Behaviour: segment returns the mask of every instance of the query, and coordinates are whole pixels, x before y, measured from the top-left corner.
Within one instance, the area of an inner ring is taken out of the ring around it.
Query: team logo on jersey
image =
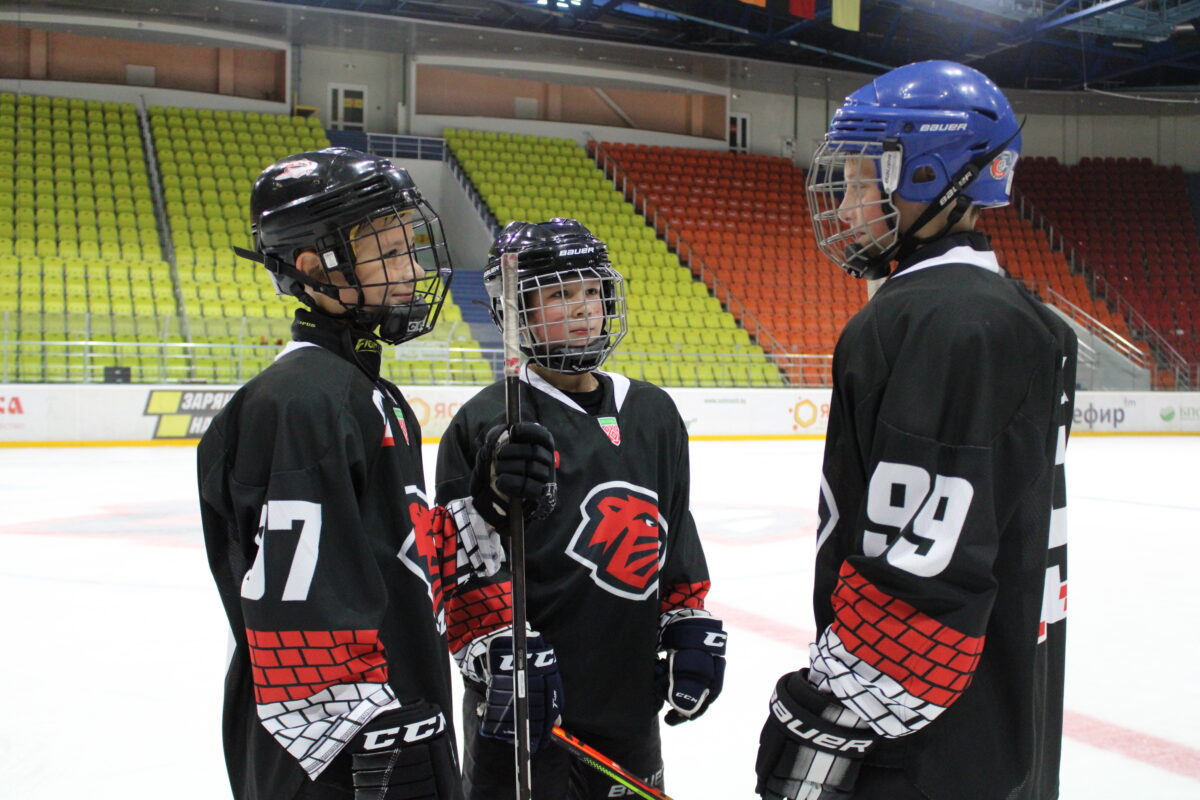
[[[410,444],[410,440],[405,419],[400,408],[393,408],[394,415],[398,426],[402,434],[406,444]]]
[[[429,508],[427,498],[418,487],[410,485],[406,487],[408,510],[412,526],[397,555],[407,568],[425,583],[439,633],[445,633],[446,628],[444,608],[444,587],[441,570],[442,558],[443,525],[454,523],[442,512],[436,512]]]
[[[658,578],[667,526],[659,511],[657,494],[649,490],[620,480],[597,485],[587,495],[580,506],[582,519],[567,549],[567,555],[587,567],[594,582],[603,589],[621,597],[637,600],[645,599],[658,589]]]
[[[395,442],[392,425],[386,412],[383,393],[378,389],[374,389],[372,398],[381,417],[384,429],[380,446],[389,447],[395,446]],[[392,407],[396,423],[400,429],[406,444],[410,444],[409,434],[401,410],[396,407]]]
[[[597,421],[601,428],[614,446],[619,446],[621,442],[621,434],[617,419],[614,417],[598,417]]]

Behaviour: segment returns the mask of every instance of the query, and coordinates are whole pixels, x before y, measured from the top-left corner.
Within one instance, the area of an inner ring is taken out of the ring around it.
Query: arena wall
[[[236,390],[236,386],[66,385],[0,384],[0,448],[36,444],[122,444],[145,445],[195,442]],[[762,440],[824,437],[828,418],[830,391],[826,389],[724,389],[668,388],[694,440]],[[1200,393],[1140,392],[1081,392],[1077,395],[1073,435],[1200,435]],[[436,442],[459,407],[480,387],[406,387],[405,395],[420,421],[425,442]]]

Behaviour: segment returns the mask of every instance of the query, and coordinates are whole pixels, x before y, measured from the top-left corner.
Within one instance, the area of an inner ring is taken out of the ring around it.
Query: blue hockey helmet
[[[970,67],[947,61],[927,61],[904,66],[884,74],[849,96],[834,115],[823,143],[814,155],[807,186],[818,244],[834,261],[856,277],[883,277],[892,261],[922,242],[896,229],[899,217],[891,203],[893,194],[909,202],[931,204],[926,214],[908,229],[915,232],[952,203],[958,208],[951,218],[955,223],[970,205],[989,208],[1009,203],[1013,171],[1021,148],[1020,125],[1006,97],[990,79]],[[890,231],[883,236],[848,230],[844,202],[851,183],[869,180],[875,182],[878,197],[870,200],[889,223]],[[848,177],[845,169],[848,159],[857,162]]]

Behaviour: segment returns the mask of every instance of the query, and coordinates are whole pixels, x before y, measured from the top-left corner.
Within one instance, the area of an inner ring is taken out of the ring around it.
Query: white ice
[[[227,629],[201,546],[192,448],[0,449],[0,595],[7,655],[0,659],[0,686],[6,687],[0,720],[0,799],[221,800],[230,796],[221,754],[219,724]],[[1200,798],[1200,642],[1194,557],[1200,517],[1194,466],[1200,462],[1200,437],[1075,438],[1069,451],[1070,564],[1069,653],[1062,797],[1071,800]],[[728,619],[730,645],[725,692],[703,719],[663,731],[668,792],[677,800],[752,799],[754,756],[769,694],[777,675],[805,664],[811,629],[811,568],[821,441],[693,443],[693,508],[704,540],[713,580],[710,607]]]

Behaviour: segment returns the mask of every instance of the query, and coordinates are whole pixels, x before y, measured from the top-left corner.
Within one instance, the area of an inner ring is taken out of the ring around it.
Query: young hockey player
[[[947,62],[925,62],[894,69],[851,95],[835,114],[807,178],[810,209],[820,250],[852,276],[886,281],[844,330],[835,351],[833,392],[821,487],[814,598],[818,634],[808,667],[780,678],[760,740],[757,792],[765,798],[980,800],[1057,798],[1062,714],[1066,586],[1064,453],[1073,407],[1076,341],[1069,327],[1000,270],[986,236],[973,230],[981,209],[1006,205],[1020,146],[1020,127],[1003,93],[974,69]]]
[[[500,543],[472,537],[468,501],[455,511],[461,531],[445,509],[430,509],[425,496],[418,421],[396,387],[379,377],[381,342],[395,344],[429,332],[441,310],[451,273],[441,223],[405,172],[383,159],[348,149],[335,148],[286,157],[265,170],[252,188],[251,212],[256,251],[240,255],[265,264],[280,294],[294,295],[307,306],[294,314],[293,339],[269,367],[239,390],[215,419],[198,447],[198,470],[202,520],[209,561],[235,642],[226,679],[223,729],[226,761],[236,800],[328,799],[447,800],[462,797],[453,733],[445,715],[451,700],[442,600],[456,589],[459,561],[475,563]],[[552,439],[533,425],[511,443],[522,452],[498,451],[495,470],[507,485],[507,468],[552,479]],[[544,488],[531,478],[523,484],[540,497]],[[491,453],[479,462],[492,473]]]
[[[558,504],[550,517],[529,524],[526,535],[531,691],[533,797],[589,799],[623,796],[623,788],[547,744],[548,731],[561,711],[563,726],[652,786],[664,786],[657,712],[666,699],[668,725],[699,717],[723,688],[725,637],[721,623],[703,609],[710,579],[689,506],[688,440],[685,427],[669,395],[653,385],[598,370],[627,331],[623,279],[610,265],[605,245],[575,220],[557,218],[541,223],[511,222],[491,247],[484,277],[498,326],[503,324],[499,266],[503,253],[518,254],[520,347],[527,360],[521,375],[521,414],[549,428],[557,445]],[[504,686],[498,693],[493,666],[511,647],[511,618],[503,604],[507,591],[503,572],[488,582],[470,582],[450,610],[450,644],[464,674],[464,785],[471,800],[512,798],[514,761]],[[472,484],[478,452],[487,452],[504,414],[504,387],[501,381],[482,390],[457,412],[441,442],[437,468],[437,496],[443,501],[486,494],[486,487]],[[504,503],[476,507],[496,529],[506,527]],[[555,694],[561,678],[564,699]]]

